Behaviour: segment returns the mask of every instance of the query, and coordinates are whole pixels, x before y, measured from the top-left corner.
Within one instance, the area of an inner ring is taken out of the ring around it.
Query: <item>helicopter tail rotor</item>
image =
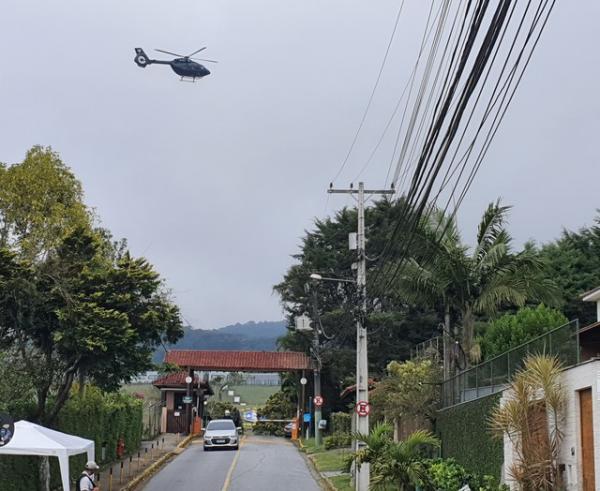
[[[149,64],[151,63],[151,61],[145,53],[143,49],[141,48],[135,48],[136,55],[134,59],[135,62],[139,67],[144,68]]]

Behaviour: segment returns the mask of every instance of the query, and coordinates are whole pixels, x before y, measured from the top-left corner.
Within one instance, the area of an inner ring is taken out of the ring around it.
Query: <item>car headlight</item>
[[[230,442],[235,443],[237,442],[237,437],[231,437],[230,440]]]

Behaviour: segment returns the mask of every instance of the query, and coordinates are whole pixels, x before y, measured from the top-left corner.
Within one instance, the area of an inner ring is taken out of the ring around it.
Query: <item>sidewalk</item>
[[[97,483],[103,491],[119,491],[128,484],[131,480],[145,471],[149,466],[168,453],[174,451],[177,446],[185,437],[175,434],[162,434],[157,439],[149,441],[143,441],[139,451],[119,461],[114,462],[110,465],[102,468],[98,475]]]

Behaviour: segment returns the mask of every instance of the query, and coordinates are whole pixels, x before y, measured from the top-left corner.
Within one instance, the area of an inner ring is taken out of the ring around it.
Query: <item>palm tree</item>
[[[430,214],[421,234],[417,239],[417,253],[405,264],[396,286],[403,297],[417,302],[439,307],[443,310],[446,336],[451,331],[451,317],[455,315],[454,335],[459,336],[459,327],[462,332],[462,346],[474,359],[478,358],[473,342],[476,315],[493,315],[503,306],[522,306],[528,301],[533,300],[553,303],[555,294],[555,285],[549,280],[540,280],[541,261],[529,247],[518,253],[513,253],[511,247],[512,240],[505,227],[506,217],[510,207],[501,205],[499,200],[489,204],[480,222],[475,247],[471,250],[463,244],[454,217],[447,217],[437,210]]]
[[[357,466],[367,463],[371,464],[371,483],[374,489],[389,489],[390,484],[401,491],[411,490],[427,481],[427,469],[423,452],[424,447],[439,448],[440,442],[436,437],[428,431],[418,430],[408,436],[404,441],[394,442],[392,438],[393,430],[391,425],[387,423],[379,423],[374,426],[369,435],[355,434],[356,439],[365,443],[366,447],[356,452],[351,458]]]

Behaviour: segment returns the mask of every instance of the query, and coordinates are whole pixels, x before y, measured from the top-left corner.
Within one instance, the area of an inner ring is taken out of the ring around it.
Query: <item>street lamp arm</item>
[[[314,273],[310,275],[310,278],[317,281],[329,281],[333,282],[350,283],[356,284],[356,280],[352,279],[341,278],[325,277],[319,274]]]

